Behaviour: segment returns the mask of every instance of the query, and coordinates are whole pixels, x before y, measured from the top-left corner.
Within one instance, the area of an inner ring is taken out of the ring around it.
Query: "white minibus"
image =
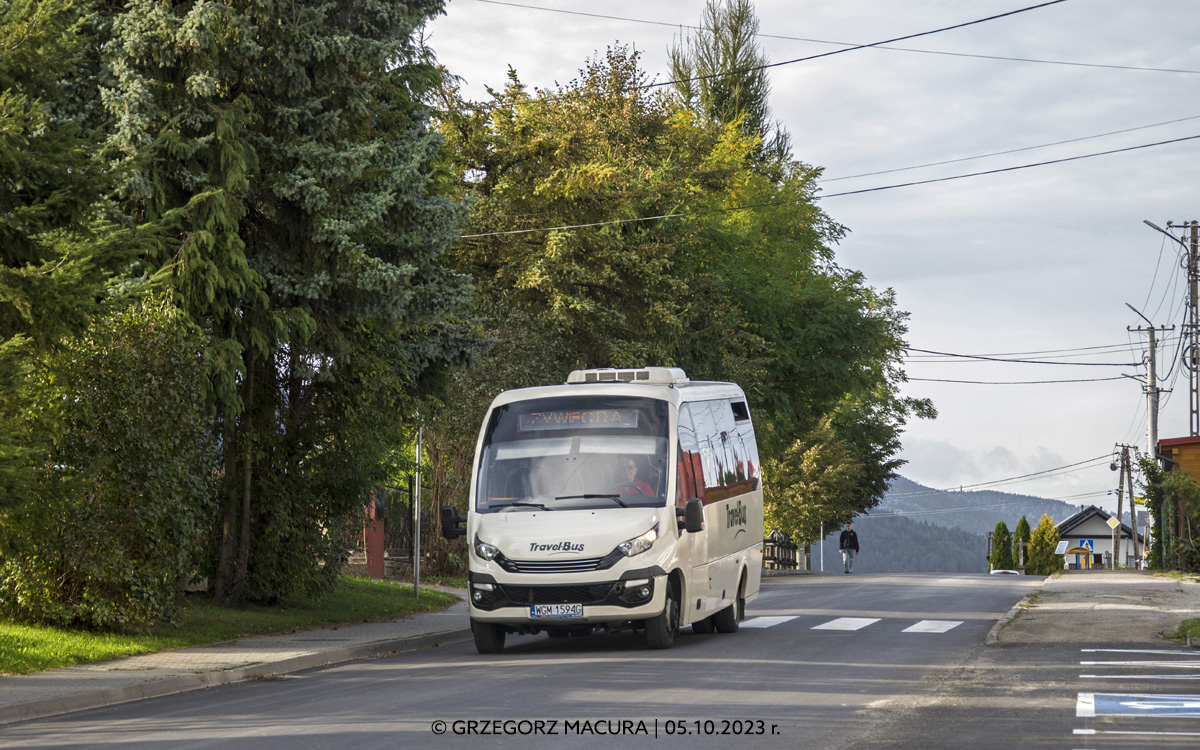
[[[468,537],[469,619],[479,653],[501,652],[507,634],[587,635],[597,631],[642,630],[650,648],[671,648],[682,625],[698,633],[736,632],[747,604],[758,596],[762,563],[763,509],[759,458],[747,400],[739,386],[722,382],[693,382],[678,368],[574,370],[565,384],[507,391],[493,400],[478,437],[466,517],[449,507],[442,510],[443,535]]]

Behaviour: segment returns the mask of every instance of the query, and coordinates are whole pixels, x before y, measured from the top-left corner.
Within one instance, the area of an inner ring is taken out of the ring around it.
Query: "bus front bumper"
[[[544,629],[584,624],[621,622],[648,619],[663,612],[666,595],[666,575],[654,575],[605,581],[561,583],[498,582],[491,575],[471,573],[469,587],[470,616],[473,620]]]

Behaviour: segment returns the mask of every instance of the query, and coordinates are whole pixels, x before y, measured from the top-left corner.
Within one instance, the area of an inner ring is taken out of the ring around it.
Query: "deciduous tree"
[[[213,509],[212,469],[217,451],[203,385],[204,373],[200,358],[205,338],[164,301],[150,300],[96,320],[89,330],[34,365],[26,390],[29,395],[28,432],[45,434],[52,448],[37,469],[37,500],[22,504],[16,526],[22,533],[9,541],[14,552],[0,563],[0,610],[10,616],[62,625],[109,628],[149,624],[171,617],[176,608],[179,583],[197,573]]]
[[[448,92],[442,128],[457,157],[453,167],[476,208],[472,227],[454,249],[460,269],[473,275],[490,309],[515,310],[536,321],[549,342],[538,364],[560,381],[573,366],[666,364],[684,367],[692,378],[734,380],[748,389],[764,461],[806,454],[837,439],[838,455],[824,454],[822,466],[835,466],[846,455],[855,468],[841,472],[843,495],[830,501],[860,513],[877,504],[898,465],[899,435],[907,417],[932,415],[931,404],[898,396],[906,315],[896,309],[893,293],[871,289],[860,274],[837,266],[832,247],[845,231],[815,205],[817,170],[787,159],[772,178],[758,170],[758,138],[733,123],[723,124],[649,93],[635,54],[617,46],[588,64],[577,80],[554,91],[528,92],[515,75],[488,103],[467,103]],[[812,498],[812,479],[797,476],[798,484],[775,497]],[[780,518],[812,515],[807,510],[779,508]]]
[[[853,519],[862,511],[853,501],[863,468],[854,458],[850,447],[836,435],[829,422],[825,420],[804,437],[793,442],[777,457],[769,459],[763,466],[765,515],[764,522],[767,531],[778,530],[787,534],[795,543],[803,545],[820,539],[822,529],[831,530]]]

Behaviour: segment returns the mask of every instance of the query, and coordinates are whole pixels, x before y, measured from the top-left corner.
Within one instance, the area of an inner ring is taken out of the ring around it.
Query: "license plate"
[[[583,617],[583,604],[551,604],[549,605],[531,605],[531,616],[535,618],[560,617]]]

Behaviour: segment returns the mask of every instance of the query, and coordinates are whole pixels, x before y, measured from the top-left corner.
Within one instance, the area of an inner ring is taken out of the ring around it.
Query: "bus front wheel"
[[[471,627],[477,651],[481,654],[490,654],[499,653],[503,650],[505,639],[505,631],[503,626],[491,623],[471,620]]]
[[[668,582],[666,589],[666,594],[663,611],[657,616],[645,622],[645,635],[648,647],[652,649],[666,649],[671,647],[679,630],[680,609],[675,584]]]

